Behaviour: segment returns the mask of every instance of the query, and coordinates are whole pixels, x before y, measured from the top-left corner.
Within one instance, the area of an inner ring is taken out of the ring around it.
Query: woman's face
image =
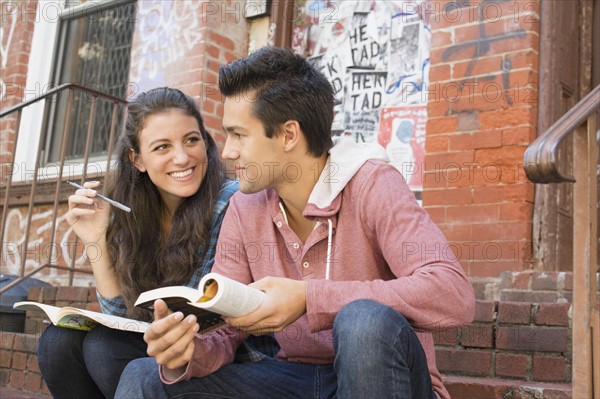
[[[208,159],[206,146],[201,134],[197,120],[180,109],[168,109],[163,112],[152,115],[146,118],[144,127],[139,134],[139,155],[132,154],[134,163],[140,172],[147,172],[151,180],[157,187],[168,210],[172,213],[185,198],[191,196],[197,192],[206,173]]]

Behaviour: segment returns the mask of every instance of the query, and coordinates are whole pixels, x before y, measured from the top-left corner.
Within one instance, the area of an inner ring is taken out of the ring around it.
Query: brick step
[[[508,271],[502,272],[499,278],[472,278],[471,281],[475,290],[476,298],[480,300],[486,300],[540,303],[556,302],[561,303],[572,303],[573,287],[572,272],[546,272],[527,270],[529,271]],[[597,276],[598,295],[600,298],[600,272]]]
[[[508,398],[531,399],[570,399],[572,396],[571,384],[560,384],[533,382],[529,381],[509,380],[494,378],[485,378],[458,376],[445,376],[443,379],[445,385],[453,399],[504,399]]]

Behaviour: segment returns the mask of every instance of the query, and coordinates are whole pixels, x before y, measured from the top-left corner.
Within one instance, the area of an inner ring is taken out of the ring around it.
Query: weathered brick
[[[542,356],[534,355],[533,360],[533,367],[532,372],[534,380],[538,381],[555,382],[559,382],[566,381],[567,377],[567,362],[564,357]]]
[[[99,303],[90,303],[86,305],[86,309],[91,311],[100,312],[101,312],[101,309]]]
[[[506,203],[500,204],[499,213],[499,220],[508,221],[516,221],[531,220],[533,208],[532,204],[525,202],[514,202],[512,203]],[[531,258],[532,255],[531,250],[531,245],[528,246],[529,251],[526,253],[522,252],[515,254],[522,258],[524,257]]]
[[[497,353],[495,357],[495,370],[497,376],[517,378],[525,380],[528,375],[529,371],[530,356],[521,354]]]
[[[31,373],[26,373],[25,378],[23,389],[27,391],[34,392],[39,392],[41,388],[42,382],[42,378],[40,374],[29,372]]]
[[[35,372],[38,373],[40,372],[38,358],[35,354],[30,354],[27,359],[27,370],[31,372]]]
[[[545,399],[572,399],[572,393],[570,384],[565,384],[565,388],[561,389],[557,389],[547,388],[543,390],[543,396],[541,396]]]
[[[0,349],[12,350],[14,341],[15,333],[7,332],[0,332]]]
[[[10,369],[0,369],[0,386],[8,386],[9,384],[10,373]]]
[[[60,287],[56,294],[56,301],[79,302],[88,302],[89,290],[87,287],[80,287],[70,286],[68,287]]]
[[[491,222],[498,219],[498,204],[473,205],[475,204],[463,205],[465,204],[457,206],[450,206],[446,207],[446,221],[449,223],[474,223]]]
[[[510,386],[504,381],[497,379],[491,379],[474,377],[452,376],[445,375],[443,378],[444,384],[452,398],[463,399],[504,398],[512,397],[510,394]]]
[[[516,324],[529,324],[531,316],[531,303],[509,302],[499,302],[498,307],[498,317],[497,319],[499,323]]]
[[[558,292],[542,291],[536,291],[514,290],[505,290],[501,292],[501,301],[520,302],[530,302],[534,303],[551,302],[555,302],[558,298]]]
[[[566,303],[565,304],[559,303],[540,303],[537,312],[535,316],[535,324],[542,325],[568,326],[569,322],[569,317],[568,313],[571,305]]]
[[[490,322],[494,321],[496,314],[497,301],[481,300],[476,301],[474,321],[479,322]]]
[[[440,330],[436,330],[433,334],[434,343],[437,345],[446,346],[456,346],[458,343],[458,328],[452,328],[450,329]]]
[[[12,352],[5,350],[0,350],[0,368],[10,368],[11,366],[12,358],[11,354]]]
[[[33,301],[40,302],[40,301],[42,297],[42,291],[43,287],[38,286],[34,286],[29,288],[27,298],[28,300]]]
[[[482,241],[505,240],[513,240],[526,237],[531,234],[531,222],[520,221],[522,222],[506,222],[488,223],[472,224],[472,236]],[[491,225],[495,228],[490,228]],[[476,195],[474,192],[474,199]]]
[[[14,388],[20,389],[24,386],[25,376],[25,375],[23,371],[14,370],[14,369],[10,371],[9,381],[9,385]]]
[[[44,303],[48,303],[50,304],[54,303],[58,289],[57,287],[42,287],[42,288],[39,293],[39,298],[34,299],[30,299],[32,300]]]
[[[549,291],[556,290],[557,286],[557,281],[558,277],[557,273],[553,272],[544,272],[542,273],[534,273],[532,276],[531,288],[534,290],[540,290]]]
[[[494,344],[494,332],[492,324],[470,324],[472,325],[465,326],[461,328],[461,342],[462,346],[467,347],[489,348],[493,348]]]
[[[572,291],[573,289],[573,278],[572,273],[565,273],[564,280],[564,289],[567,291]]]
[[[34,335],[30,334],[20,334],[15,337],[13,347],[15,350],[24,352],[35,353],[37,348],[38,341],[38,337]]]
[[[522,350],[529,351],[554,352],[566,352],[568,349],[568,329],[560,327],[519,326],[514,326],[510,327],[504,326],[499,326],[496,331],[496,347],[499,349]]]
[[[18,370],[26,370],[27,360],[27,354],[23,352],[13,352],[12,355],[12,368]]]
[[[486,376],[490,374],[492,360],[492,356],[491,352],[468,350],[447,350],[441,349],[436,352],[437,366],[441,372],[456,373],[461,373],[478,376]]]

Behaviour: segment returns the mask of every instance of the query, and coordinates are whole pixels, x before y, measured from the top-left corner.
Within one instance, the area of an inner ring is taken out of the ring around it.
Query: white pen
[[[131,212],[131,208],[128,207],[103,195],[98,193],[95,196],[102,200],[114,206],[127,212]],[[86,189],[86,188],[76,183],[70,181],[66,181],[67,183],[76,188],[82,189]]]

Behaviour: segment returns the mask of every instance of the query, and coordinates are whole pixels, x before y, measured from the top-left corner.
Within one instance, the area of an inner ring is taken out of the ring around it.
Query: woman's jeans
[[[40,337],[37,355],[42,375],[53,397],[57,399],[68,398],[113,398],[123,370],[131,360],[147,356],[146,351],[147,346],[143,339],[143,334],[112,329],[99,325],[89,332],[57,327],[50,324]]]
[[[281,361],[269,359],[254,363],[232,363],[207,376],[169,385],[162,384],[158,375],[157,366],[153,358],[139,359],[131,362],[124,371],[116,394],[117,398],[331,398],[408,398],[427,399],[436,397],[433,391],[425,355],[421,345],[411,326],[401,314],[387,306],[367,300],[358,300],[347,305],[336,316],[333,329],[335,359],[333,364],[319,365]]]

